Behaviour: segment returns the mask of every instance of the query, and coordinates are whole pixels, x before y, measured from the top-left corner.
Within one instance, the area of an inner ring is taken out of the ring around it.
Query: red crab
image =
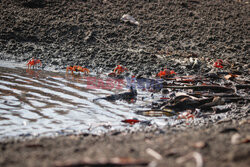
[[[176,74],[172,69],[171,71],[167,69],[167,66],[165,70],[164,68],[164,71],[160,71],[156,76],[161,78],[164,77],[168,77]]]
[[[128,71],[128,69],[127,68],[120,65],[117,65],[113,72],[108,74],[109,77],[116,77],[120,75],[122,73],[126,71]]]
[[[222,69],[223,68],[222,63],[223,65],[223,60],[221,59],[219,59],[212,65],[217,68],[221,68]]]
[[[117,66],[114,70],[113,72],[118,74],[118,75],[124,72],[124,71],[128,71],[128,69],[127,68],[120,65],[117,65]]]
[[[89,72],[89,69],[81,67],[82,66],[75,66],[71,67],[73,66],[69,66],[66,68],[66,72],[68,72],[69,69],[70,71],[71,69],[72,75],[74,71],[79,72],[83,72],[85,74],[89,74],[90,70]]]
[[[27,62],[28,69],[31,68],[32,65],[33,67],[37,64],[41,64],[39,65],[42,66],[42,64],[40,60],[38,59],[31,58],[33,59],[29,60],[28,64]]]

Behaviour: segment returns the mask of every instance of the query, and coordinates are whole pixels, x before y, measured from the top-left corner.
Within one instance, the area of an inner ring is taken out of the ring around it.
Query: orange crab
[[[72,75],[74,71],[79,72],[83,72],[85,74],[89,74],[90,70],[89,72],[89,69],[81,67],[82,66],[75,66],[71,67],[73,66],[69,66],[66,68],[66,72],[68,72],[69,69],[70,71],[71,69]]]
[[[27,64],[29,70],[33,65],[33,69],[36,64],[40,64],[41,67],[42,65],[42,64],[40,60],[38,59],[31,58],[33,59],[29,60],[29,62]]]
[[[160,71],[156,76],[161,78],[164,77],[168,77],[176,74],[172,69],[171,71],[167,69],[167,66],[165,70],[164,68],[164,71]]]
[[[128,70],[127,68],[120,65],[117,65],[117,66],[114,70],[113,72],[119,75],[125,71],[129,71]]]

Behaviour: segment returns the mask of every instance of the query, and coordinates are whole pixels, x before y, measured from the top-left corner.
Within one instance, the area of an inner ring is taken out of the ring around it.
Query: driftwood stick
[[[225,102],[229,103],[227,102],[235,102],[244,100],[249,101],[250,101],[250,100],[249,96],[248,98],[240,97],[226,97],[222,98],[226,101]]]
[[[220,93],[209,94],[205,93],[206,94],[202,94],[202,96],[207,97],[220,97],[224,99],[226,103],[227,102],[233,102],[241,100],[248,100],[249,102],[250,98],[247,96],[248,97],[243,97],[236,94],[232,94]]]
[[[188,95],[196,97],[213,97],[217,96],[222,97],[240,97],[240,96],[234,93],[187,93]]]
[[[242,85],[235,85],[237,89],[250,89],[250,84],[244,84]]]
[[[234,92],[234,89],[226,87],[214,85],[208,85],[192,86],[170,86],[164,85],[163,88],[163,93],[165,89],[164,88],[180,89],[186,89],[201,90],[212,90],[216,92]]]

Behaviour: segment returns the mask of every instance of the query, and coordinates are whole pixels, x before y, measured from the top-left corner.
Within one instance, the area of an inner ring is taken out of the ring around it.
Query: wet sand
[[[173,127],[164,129],[159,129],[143,130],[135,132],[111,132],[105,135],[97,136],[86,134],[63,136],[55,138],[41,138],[23,141],[4,141],[0,143],[1,148],[0,165],[3,166],[83,166],[87,162],[91,162],[93,166],[106,161],[111,162],[111,159],[116,157],[123,158],[133,158],[157,166],[196,166],[197,163],[193,156],[187,160],[181,163],[180,162],[181,157],[189,156],[194,153],[200,155],[204,166],[239,166],[246,167],[249,165],[250,145],[249,145],[250,117],[241,120],[237,120],[201,127],[190,127],[183,129],[177,127]],[[240,134],[239,141],[244,141],[238,144],[232,144],[231,140],[236,134]],[[151,153],[150,149],[157,153],[157,155]],[[248,143],[245,143],[247,136],[248,134]],[[140,165],[131,165],[135,167]],[[113,165],[111,163],[107,166]]]

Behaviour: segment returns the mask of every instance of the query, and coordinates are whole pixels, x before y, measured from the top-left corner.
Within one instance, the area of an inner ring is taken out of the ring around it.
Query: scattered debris
[[[164,115],[170,117],[170,116],[174,116],[178,114],[176,113],[172,110],[162,109],[164,110],[156,109],[155,110],[153,109],[151,110],[145,110],[137,111],[136,113],[140,115],[155,117],[164,116]]]
[[[203,159],[201,154],[197,152],[192,152],[188,154],[187,155],[177,158],[176,162],[179,164],[182,164],[187,161],[192,159],[193,158],[195,159],[196,163],[196,167],[203,167]]]
[[[207,143],[203,141],[199,141],[197,142],[192,145],[193,147],[201,149],[206,147],[207,145]]]
[[[240,141],[241,137],[239,133],[234,134],[231,138],[231,143],[234,144],[240,144]]]
[[[229,74],[223,77],[227,80],[232,80],[237,77],[239,77],[237,76],[239,75]]]
[[[157,160],[162,160],[162,156],[157,152],[154,150],[150,148],[148,148],[147,147],[146,152]]]
[[[243,143],[249,143],[250,141],[250,136],[248,136],[241,141]]]
[[[218,121],[217,124],[226,123],[227,122],[231,122],[233,120],[229,118],[225,118],[223,119]]]
[[[171,149],[169,150],[165,153],[166,158],[167,157],[175,156],[178,157],[179,156],[179,152],[175,149]]]
[[[216,113],[224,113],[231,110],[232,105],[227,105],[229,104],[225,105],[219,105],[212,107],[212,108],[215,114]]]
[[[222,97],[215,97],[217,96],[213,97],[213,98],[212,102],[208,102],[198,107],[201,109],[205,109],[212,108],[214,106],[223,105],[225,103],[224,99],[220,98]]]
[[[137,119],[124,119],[126,120],[122,120],[121,122],[128,123],[131,125],[135,125],[133,124],[141,122]]]
[[[220,97],[204,98],[195,98],[194,96],[186,95],[179,95],[181,96],[177,96],[171,100],[162,104],[161,107],[162,110],[167,109],[171,109],[178,112],[178,111],[182,112],[186,110],[190,110],[193,111],[196,109],[208,109],[216,105],[223,104],[223,102]]]
[[[155,83],[150,85],[152,89],[160,88],[163,96],[159,98],[156,102],[152,102],[152,104],[147,106],[152,108],[148,110],[140,110],[135,113],[146,116],[175,116],[177,115],[176,119],[186,119],[186,120],[204,117],[210,117],[209,114],[224,113],[232,110],[235,105],[234,103],[244,103],[250,101],[250,97],[244,91],[250,88],[249,83],[250,83],[247,79],[243,79],[238,75],[222,71],[216,72],[209,75],[199,76],[194,75],[182,76],[174,76],[177,74],[172,70],[166,68],[157,74],[155,79],[150,78],[150,83]],[[223,62],[220,58],[213,64],[217,68],[223,68]],[[220,123],[226,121],[224,119],[217,122]],[[217,118],[221,119],[220,117]]]
[[[135,118],[133,119],[126,119],[121,121],[121,122],[131,124],[129,125],[133,125],[137,123],[140,123],[140,125],[149,126],[151,126],[152,125],[150,120],[148,121],[149,120],[142,121]]]
[[[250,124],[250,119],[243,119],[245,120],[241,120],[239,123],[239,125],[248,124]]]
[[[137,90],[131,86],[129,91],[127,92],[122,93],[118,94],[110,95],[105,97],[99,98],[93,100],[95,103],[95,101],[103,99],[103,100],[112,101],[120,100],[124,100],[128,102],[135,102],[136,100],[137,94]]]
[[[31,148],[39,148],[40,147],[41,148],[45,146],[43,144],[35,143],[29,143],[31,144],[27,144],[24,146]]]
[[[234,92],[234,89],[227,87],[220,86],[214,85],[205,85],[189,86],[173,86],[163,85],[164,88],[180,89],[185,89],[200,90],[210,90],[216,92]],[[163,91],[162,89],[163,93],[167,90],[163,89]]]
[[[135,20],[132,16],[128,14],[124,14],[121,19],[122,21],[127,22],[128,22],[135,25],[139,25],[139,22]]]
[[[250,141],[250,136],[245,137],[245,138],[238,133],[235,133],[231,138],[231,142],[232,144],[236,144],[249,143]]]
[[[236,85],[234,86],[238,89],[250,89],[250,84],[246,84],[242,85]]]

